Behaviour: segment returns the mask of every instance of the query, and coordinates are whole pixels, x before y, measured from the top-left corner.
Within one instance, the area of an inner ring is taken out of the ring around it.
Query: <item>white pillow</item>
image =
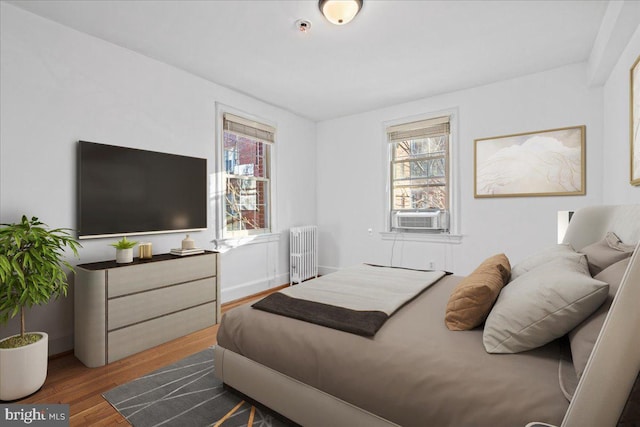
[[[583,264],[588,267],[587,260],[582,254],[575,251],[570,244],[559,244],[544,249],[526,258],[513,266],[511,273],[511,282],[525,273],[550,262],[564,259]]]
[[[483,341],[486,351],[490,353],[515,353],[536,348],[566,334],[597,309],[604,301],[608,294],[608,284],[594,279],[589,275],[587,266],[564,259],[557,259],[522,275],[503,288],[486,321],[483,334]]]

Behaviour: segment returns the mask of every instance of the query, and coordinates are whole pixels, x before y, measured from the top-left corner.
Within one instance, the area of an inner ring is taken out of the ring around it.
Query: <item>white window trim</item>
[[[214,216],[212,220],[215,227],[215,237],[212,241],[218,249],[231,248],[247,244],[266,243],[279,240],[275,203],[277,199],[277,160],[277,126],[275,122],[246,112],[221,103],[216,103],[216,132],[214,166],[210,186],[210,210]],[[225,113],[230,114],[270,126],[276,129],[275,141],[271,146],[269,159],[270,177],[269,217],[270,221],[270,232],[254,234],[249,229],[245,233],[237,232],[232,235],[225,234],[224,223],[225,219],[224,200],[226,182],[224,176],[224,151],[222,142],[224,130],[223,122]]]
[[[380,234],[384,240],[396,240],[453,243],[460,243],[462,239],[461,229],[460,178],[460,144],[458,124],[458,107],[446,109],[382,122],[382,148],[385,174],[383,174],[385,180],[384,229]],[[407,123],[437,118],[443,116],[450,116],[450,138],[449,157],[451,173],[449,187],[450,191],[449,198],[450,223],[448,233],[411,233],[399,231],[392,231],[390,214],[391,208],[391,173],[389,165],[391,153],[391,145],[388,141],[387,131],[389,127]]]
[[[274,242],[279,242],[281,238],[281,234],[277,233],[265,233],[257,235],[249,235],[241,237],[230,237],[211,240],[214,245],[214,250],[223,253],[234,248],[241,246],[257,244],[262,244]]]
[[[427,233],[392,231],[379,232],[382,240],[403,241],[413,241],[435,243],[441,243],[458,244],[462,243],[463,235],[447,233]]]

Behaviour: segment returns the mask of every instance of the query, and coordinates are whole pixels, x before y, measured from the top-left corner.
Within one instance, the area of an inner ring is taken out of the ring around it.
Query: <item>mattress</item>
[[[569,405],[558,382],[559,361],[566,350],[563,341],[556,341],[534,350],[517,354],[487,354],[482,343],[482,330],[449,331],[444,324],[446,303],[452,290],[462,277],[447,276],[426,290],[391,317],[373,338],[360,336],[242,306],[227,312],[222,319],[218,334],[218,345],[402,426],[495,426],[522,426],[533,420],[559,425]]]
[[[367,264],[360,264],[304,283],[298,286],[292,286],[271,294],[252,305],[252,307],[273,313],[364,336],[374,336],[387,319],[405,304],[448,273],[441,271],[425,271],[409,269],[384,267]]]

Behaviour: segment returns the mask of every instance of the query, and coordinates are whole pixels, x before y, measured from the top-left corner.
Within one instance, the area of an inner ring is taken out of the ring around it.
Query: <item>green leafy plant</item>
[[[133,248],[137,243],[138,245],[138,241],[128,241],[125,235],[123,238],[115,243],[114,243],[110,245],[114,247],[117,249],[129,249]]]
[[[25,333],[25,307],[45,304],[51,300],[67,294],[68,283],[65,268],[74,272],[73,267],[65,260],[63,252],[65,248],[70,248],[75,256],[79,257],[77,249],[82,246],[69,234],[70,229],[47,229],[47,225],[39,221],[37,217],[28,218],[23,215],[20,223],[0,224],[0,235],[0,324],[5,324],[19,313],[21,321],[20,338],[8,346],[17,347],[32,342]]]

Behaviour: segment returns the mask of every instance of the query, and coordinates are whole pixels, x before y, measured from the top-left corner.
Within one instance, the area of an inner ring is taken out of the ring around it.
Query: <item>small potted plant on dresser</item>
[[[23,216],[20,223],[0,224],[0,324],[4,324],[20,313],[20,334],[0,340],[0,400],[6,401],[19,399],[35,392],[43,385],[46,378],[48,358],[48,335],[43,332],[25,333],[25,308],[44,304],[60,296],[66,296],[68,284],[65,267],[73,272],[73,267],[65,260],[63,252],[66,247],[70,249],[77,258],[79,243],[69,234],[68,229],[49,229],[34,216],[30,220]]]
[[[116,263],[129,263],[133,262],[133,249],[138,242],[134,241],[127,240],[126,235],[122,239],[110,245],[116,248]]]

